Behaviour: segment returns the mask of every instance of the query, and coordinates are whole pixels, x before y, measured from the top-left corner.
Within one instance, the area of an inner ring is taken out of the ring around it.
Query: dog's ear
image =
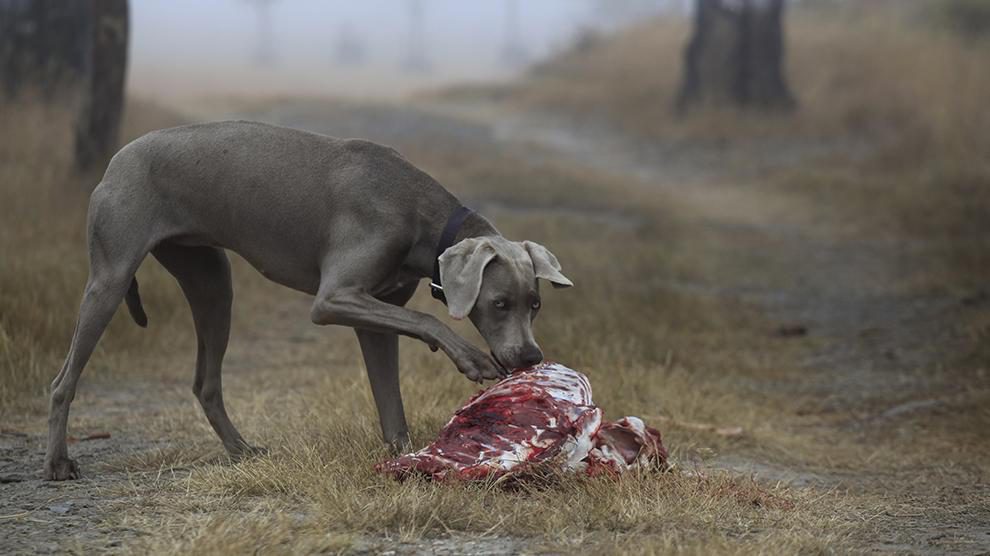
[[[475,304],[479,295],[485,267],[496,255],[495,248],[489,238],[467,238],[446,249],[439,258],[440,276],[450,316],[458,321],[469,315]]]
[[[561,267],[556,257],[545,247],[537,243],[529,241],[523,241],[523,246],[528,253],[532,261],[536,277],[550,281],[555,288],[571,287],[574,284],[569,279],[560,272]]]

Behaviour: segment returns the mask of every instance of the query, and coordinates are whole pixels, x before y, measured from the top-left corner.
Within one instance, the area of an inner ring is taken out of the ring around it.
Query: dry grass
[[[29,102],[3,105],[3,121],[9,126],[0,139],[0,205],[3,233],[0,243],[4,261],[0,279],[0,336],[3,358],[0,364],[0,407],[5,412],[24,396],[37,397],[57,370],[59,355],[71,331],[74,303],[85,282],[86,272],[84,249],[86,191],[93,186],[71,172],[71,137],[68,127],[69,115],[55,106],[46,109]]]
[[[0,104],[0,116],[6,127],[0,138],[0,232],[0,332],[0,417],[25,409],[41,410],[41,401],[65,354],[88,271],[85,224],[89,192],[99,182],[101,171],[82,176],[72,170],[71,114],[58,103],[45,107],[29,100]],[[146,264],[137,275],[142,285],[142,297],[157,333],[144,333],[122,310],[113,321],[86,371],[87,378],[117,369],[144,367],[149,371],[161,370],[162,362],[150,355],[171,353],[177,346],[190,343],[192,336],[187,306],[172,278],[157,264]],[[127,104],[121,138],[126,142],[146,132],[185,123],[182,117],[148,102],[132,99]]]
[[[606,414],[669,418],[661,428],[679,466],[670,474],[629,476],[622,480],[569,478],[513,490],[482,484],[398,483],[376,475],[371,466],[385,457],[356,342],[348,331],[307,329],[305,299],[268,284],[235,260],[235,326],[225,382],[229,412],[246,437],[273,450],[269,456],[230,464],[188,391],[194,347],[189,316],[177,288],[156,264],[144,265],[139,276],[152,327],[144,332],[118,314],[84,378],[135,395],[138,411],[116,409],[98,393],[81,393],[72,427],[145,436],[158,444],[105,458],[91,476],[104,478],[105,528],[125,535],[129,550],[154,553],[333,552],[376,550],[448,536],[536,550],[618,553],[794,553],[876,548],[876,538],[904,536],[904,516],[936,514],[948,522],[985,514],[988,409],[985,360],[916,370],[937,389],[971,371],[947,414],[920,413],[864,432],[856,415],[827,413],[824,401],[800,389],[807,372],[797,362],[815,339],[781,341],[770,333],[775,325],[740,302],[706,289],[733,272],[779,281],[758,268],[760,243],[713,229],[677,195],[645,192],[616,177],[552,163],[523,162],[501,153],[479,153],[423,143],[402,150],[464,199],[497,202],[488,213],[507,236],[549,244],[579,287],[549,292],[536,332],[547,354],[588,374]],[[830,229],[838,235],[888,234],[893,238],[939,237],[934,260],[955,262],[890,287],[919,292],[938,283],[967,292],[984,285],[987,251],[981,212],[986,193],[986,113],[978,99],[990,89],[978,52],[963,48],[950,37],[872,18],[857,20],[855,30],[843,13],[812,23],[810,14],[795,14],[791,71],[803,108],[793,120],[756,121],[732,113],[674,121],[668,111],[684,29],[659,21],[544,66],[521,88],[497,93],[521,104],[587,113],[657,141],[726,141],[749,136],[844,142],[853,138],[878,145],[869,157],[852,160],[839,157],[773,173],[762,200],[781,205],[782,218],[808,219],[818,212],[794,213],[793,206],[833,207],[832,213],[848,212],[848,226]],[[23,134],[0,136],[0,250],[0,407],[4,417],[30,423],[41,419],[45,385],[61,364],[86,272],[83,230],[85,192],[96,180],[70,176],[63,160],[42,158],[38,152],[66,152],[63,120],[20,105],[14,121]],[[415,443],[424,444],[473,390],[443,357],[412,341],[402,340],[402,387]],[[775,485],[708,468],[725,456],[796,472],[816,487]],[[131,105],[127,134],[171,124],[173,117],[148,105]],[[733,438],[677,424],[695,422],[742,426],[744,434]],[[990,336],[990,320],[981,313],[968,325],[977,342]],[[411,306],[440,315],[438,306],[420,291]],[[521,209],[566,207],[537,219]],[[460,325],[457,330],[479,342],[476,332]],[[589,214],[613,215],[589,225]]]
[[[698,230],[670,197],[634,191],[613,177],[568,168],[450,150],[409,153],[462,197],[495,199],[507,206],[490,214],[509,237],[529,237],[551,245],[580,289],[546,293],[547,312],[536,324],[545,351],[590,375],[596,399],[614,417],[627,414],[673,418],[663,431],[679,467],[672,474],[556,481],[511,492],[485,484],[437,485],[419,481],[397,483],[373,473],[372,465],[384,458],[371,399],[353,337],[344,330],[315,330],[320,344],[285,323],[305,322],[306,302],[265,283],[247,268],[236,268],[239,323],[226,379],[229,411],[247,437],[273,450],[269,456],[234,464],[225,461],[212,432],[187,390],[194,349],[186,310],[175,286],[155,264],[144,265],[141,280],[153,328],[142,332],[120,314],[84,379],[107,384],[106,377],[124,377],[142,392],[141,412],[75,414],[73,428],[104,431],[116,415],[126,415],[142,435],[163,441],[158,448],[119,454],[92,471],[95,476],[124,471],[128,479],[109,481],[102,495],[109,507],[102,527],[137,537],[125,542],[131,549],[155,553],[338,552],[383,548],[450,535],[548,550],[616,553],[817,552],[861,546],[872,530],[886,527],[874,517],[892,505],[886,497],[758,483],[746,475],[699,469],[723,454],[813,473],[911,473],[924,464],[929,474],[969,477],[973,471],[953,469],[951,463],[932,465],[928,445],[912,455],[900,437],[864,450],[857,439],[831,430],[807,429],[816,420],[795,414],[805,401],[759,390],[753,380],[801,380],[791,356],[803,343],[782,344],[767,333],[771,325],[752,312],[725,299],[671,289],[670,283],[704,283],[725,269],[726,246],[705,234],[683,237],[684,230]],[[12,363],[30,345],[34,367],[5,366],[7,395],[23,400],[11,407],[41,408],[43,386],[60,362],[77,294],[85,278],[79,205],[73,203],[61,228],[49,228],[31,244],[38,261],[23,251],[2,278],[47,295],[41,307],[11,296],[21,311],[8,313],[9,331],[30,324],[37,342],[12,344]],[[445,360],[415,342],[403,341],[403,391],[416,443],[425,443],[473,389]],[[512,206],[558,205],[566,197],[574,211],[538,219],[513,212]],[[731,438],[676,425],[681,421],[743,426],[745,435]],[[585,209],[609,207],[617,221],[588,228]],[[25,202],[24,208],[39,216],[58,214],[60,196],[52,200]],[[29,278],[42,269],[56,274],[65,286],[38,285]],[[113,407],[98,393],[79,397],[75,407]],[[26,218],[7,230],[30,238],[40,226]],[[439,314],[437,306],[420,291],[412,306]],[[458,329],[478,341],[472,329]],[[621,244],[623,257],[611,256]]]
[[[697,552],[725,549],[744,552],[814,550],[843,547],[858,524],[858,502],[828,491],[800,490],[758,483],[746,476],[710,471],[700,476],[690,460],[719,449],[719,437],[676,428],[664,431],[681,466],[673,473],[628,476],[621,480],[568,478],[514,490],[483,484],[433,484],[422,481],[395,482],[378,476],[371,467],[386,456],[380,442],[371,399],[354,352],[340,361],[338,372],[329,375],[320,363],[284,364],[282,352],[262,355],[270,376],[241,377],[228,388],[234,416],[251,436],[273,450],[269,456],[235,464],[217,464],[215,443],[198,410],[190,404],[151,421],[151,437],[170,439],[170,447],[117,461],[100,472],[122,469],[134,474],[128,485],[108,487],[106,498],[119,500],[129,511],[112,512],[105,526],[135,529],[151,533],[136,546],[153,552],[210,553],[221,547],[253,546],[266,551],[297,552],[325,542],[353,550],[371,541],[384,546],[467,532],[475,538],[522,538],[551,549],[614,552],[676,549]],[[597,387],[595,394],[613,416],[659,406],[677,418],[716,414],[720,419],[739,406],[716,380],[702,388],[682,370],[658,366],[631,371],[620,362],[615,367],[586,369]],[[412,342],[403,342],[403,386],[415,442],[424,443],[449,416],[451,409],[473,389],[434,355]],[[764,441],[746,437],[721,446],[737,452]],[[554,337],[541,334],[545,344],[554,345]],[[346,338],[332,338],[331,350]]]
[[[43,387],[43,376],[53,373],[54,361],[51,357],[53,329],[63,323],[45,315],[45,307],[52,307],[51,298],[65,299],[64,291],[48,294],[58,285],[57,276],[49,276],[45,288],[37,278],[50,273],[50,268],[57,265],[58,254],[47,264],[34,255],[32,242],[44,241],[45,230],[60,227],[65,218],[45,219],[35,207],[39,205],[49,206],[53,204],[54,190],[66,180],[64,169],[68,161],[60,153],[67,152],[68,138],[55,127],[35,127],[37,133],[27,133],[29,121],[34,127],[39,118],[22,107],[11,107],[3,113],[4,121],[15,123],[12,128],[26,131],[20,137],[5,132],[0,145],[0,166],[2,170],[0,196],[0,218],[4,223],[0,240],[4,271],[0,273],[0,328],[0,378],[0,408],[8,409],[19,393],[27,392],[39,393]],[[53,147],[53,161],[46,161],[36,154],[46,145],[45,136]],[[79,217],[65,225],[66,230],[79,225]],[[12,120],[16,114],[23,116],[23,121]],[[49,220],[47,227],[38,220]],[[52,231],[57,238],[61,231]]]
[[[8,127],[0,137],[0,220],[3,224],[0,246],[3,262],[0,278],[0,352],[0,415],[29,406],[39,408],[38,400],[58,370],[68,343],[88,269],[85,245],[85,218],[89,191],[99,182],[99,174],[81,176],[71,171],[71,117],[59,104],[44,106],[28,101],[0,105],[0,115]],[[161,341],[142,333],[128,318],[118,314],[86,374],[100,374],[108,369],[134,364],[126,356],[170,349],[171,345],[161,345]],[[154,308],[158,322],[171,332],[170,323],[183,320],[181,295],[168,285],[170,277],[159,269],[149,269],[138,276],[149,285],[146,303]],[[123,135],[130,139],[148,130],[181,122],[176,115],[139,103],[127,107]],[[166,336],[177,341],[184,337],[182,331]]]

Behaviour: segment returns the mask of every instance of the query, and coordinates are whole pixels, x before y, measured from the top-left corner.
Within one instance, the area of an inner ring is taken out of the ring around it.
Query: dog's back
[[[364,140],[335,138],[256,122],[231,121],[184,126],[149,133],[126,146],[112,159],[104,178],[91,198],[91,227],[122,227],[154,244],[169,241],[185,245],[207,245],[223,247],[239,253],[273,280],[309,292],[318,281],[318,263],[339,238],[362,238],[391,229],[408,238],[415,237],[417,205],[427,193],[450,196],[433,178],[417,169],[393,149]]]

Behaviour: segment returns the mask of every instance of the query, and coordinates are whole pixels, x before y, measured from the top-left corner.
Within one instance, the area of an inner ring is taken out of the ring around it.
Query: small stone
[[[805,325],[798,323],[781,324],[775,331],[775,335],[782,338],[789,338],[802,337],[808,335],[808,329]]]
[[[64,515],[70,511],[72,506],[72,502],[63,502],[49,506],[49,510],[55,513]]]

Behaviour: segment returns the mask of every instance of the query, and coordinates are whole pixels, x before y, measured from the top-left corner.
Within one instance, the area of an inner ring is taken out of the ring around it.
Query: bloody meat
[[[593,404],[591,387],[587,377],[558,363],[546,362],[534,367],[515,371],[511,376],[478,393],[459,409],[439,433],[438,438],[422,450],[380,463],[375,467],[378,471],[400,478],[412,475],[421,475],[440,480],[452,477],[468,480],[524,474],[546,466],[559,469],[590,474],[619,473],[636,468],[666,469],[668,456],[657,430],[647,426],[638,417],[627,417],[614,422],[604,421],[602,410]]]

